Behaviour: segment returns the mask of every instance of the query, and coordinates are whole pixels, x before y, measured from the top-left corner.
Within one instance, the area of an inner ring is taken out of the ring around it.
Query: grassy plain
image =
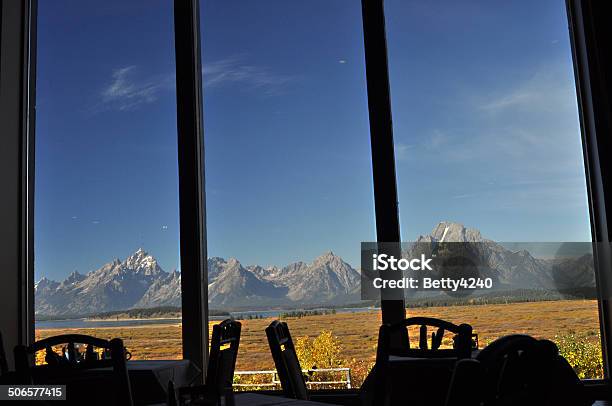
[[[476,305],[420,308],[407,309],[408,315],[437,317],[457,323],[470,323],[479,337],[481,348],[489,342],[501,336],[513,333],[525,333],[536,337],[553,339],[570,334],[582,340],[597,343],[599,329],[597,300],[566,300],[556,301],[486,305]],[[378,328],[381,323],[380,312],[369,312],[314,315],[298,318],[286,318],[294,339],[306,336],[315,337],[326,329],[338,338],[341,350],[340,357],[349,363],[354,359],[368,362],[374,360]],[[141,326],[64,329],[40,329],[36,331],[36,340],[54,335],[69,333],[87,334],[104,338],[122,337],[133,359],[172,359],[181,358],[181,323]],[[273,362],[270,356],[264,329],[273,319],[242,320],[242,331],[237,370],[256,370],[273,369]],[[412,339],[417,339],[416,334],[412,334]],[[210,329],[215,322],[211,322]]]

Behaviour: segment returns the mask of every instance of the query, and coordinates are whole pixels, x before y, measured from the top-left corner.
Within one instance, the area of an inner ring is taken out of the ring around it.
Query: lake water
[[[161,324],[173,324],[182,322],[180,318],[147,319],[119,320],[91,320],[84,318],[79,319],[36,321],[35,326],[36,329],[51,329],[74,328],[120,327],[150,325]],[[328,309],[310,309],[308,310],[290,310],[250,311],[234,312],[230,312],[231,316],[237,319],[260,318],[270,318],[277,317],[282,313],[288,313],[296,311],[331,311]],[[362,308],[348,308],[336,309],[336,313],[354,313],[374,311],[380,311],[379,308],[360,307]],[[211,316],[209,320],[221,320],[227,318],[227,316]]]

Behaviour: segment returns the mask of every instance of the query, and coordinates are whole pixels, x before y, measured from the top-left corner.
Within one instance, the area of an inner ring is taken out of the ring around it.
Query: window
[[[264,329],[276,317],[289,322],[303,367],[310,370],[310,389],[359,387],[373,363],[381,312],[379,299],[361,300],[359,286],[360,242],[376,240],[360,1],[267,2],[203,0],[201,5],[206,166],[209,326],[228,316],[244,321],[236,382],[241,389],[276,387]],[[425,314],[474,325],[482,345],[514,331],[555,340],[583,379],[603,376],[598,305],[596,300],[582,150],[566,18],[562,2],[494,4],[476,1],[438,2],[387,0],[386,10],[396,163],[403,241],[416,241],[421,236],[459,242],[467,235],[494,245],[502,252],[522,256],[535,270],[528,286],[507,286],[467,297],[440,294],[405,298],[408,315]],[[67,330],[106,337],[122,336],[134,359],[182,357],[180,248],[196,246],[181,232],[187,244],[179,240],[178,155],[182,175],[201,164],[177,142],[173,9],[171,0],[86,2],[40,0],[38,7],[35,222],[35,301],[37,338]],[[400,317],[404,302],[383,303],[386,318]],[[200,358],[198,337],[185,345],[187,357]],[[199,327],[199,313],[186,313],[184,326]],[[199,203],[182,212],[201,220]],[[394,210],[378,210],[389,216],[382,223],[393,228]],[[199,270],[184,264],[185,279]],[[376,184],[392,182],[377,171]],[[569,252],[583,262],[568,262]],[[324,348],[325,358],[313,355]],[[562,284],[554,275],[560,268]]]
[[[122,337],[133,359],[182,358],[180,282],[175,67],[172,1],[167,0],[143,1],[91,1],[43,0],[38,3],[36,176],[35,185],[35,306],[37,339],[68,330],[103,337]]]
[[[236,381],[243,389],[270,388],[274,366],[263,329],[276,317],[288,322],[303,369],[334,368],[332,372],[310,372],[310,389],[359,387],[374,360],[380,313],[375,301],[361,302],[359,286],[360,242],[375,240],[371,161],[360,2],[343,0],[306,2],[267,1],[261,2],[211,0],[202,2],[201,15],[206,166],[207,228],[209,279],[208,291],[211,323],[231,315],[243,322]],[[316,356],[311,349],[326,349],[327,356]],[[332,385],[318,385],[316,381],[338,381]]]
[[[555,250],[580,247],[589,251],[591,241],[585,175],[571,53],[564,3],[559,1],[512,2],[387,0],[385,4],[400,215],[403,241],[415,241],[422,235],[462,242],[467,232],[477,239],[487,238],[501,244],[507,255],[527,249],[534,258],[527,258],[535,273],[528,286],[511,286],[484,297],[474,294],[463,299],[464,306],[422,308],[425,303],[443,303],[427,299],[406,300],[409,314],[426,314],[473,324],[483,344],[510,333],[521,332],[557,341],[563,355],[578,354],[568,358],[582,378],[597,378],[603,375],[598,313],[592,257],[588,251],[583,264],[573,263],[568,266],[566,278],[561,282],[549,273],[561,257],[553,258]],[[519,274],[516,280],[528,281],[528,274]],[[488,303],[477,308],[469,307],[468,303]]]

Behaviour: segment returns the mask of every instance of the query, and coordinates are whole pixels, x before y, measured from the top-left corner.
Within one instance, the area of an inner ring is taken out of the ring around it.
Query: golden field
[[[495,338],[512,333],[525,333],[536,337],[553,339],[557,336],[571,335],[595,344],[598,339],[599,326],[597,300],[566,300],[507,304],[455,306],[406,309],[409,316],[430,316],[444,319],[457,323],[470,323],[478,335],[481,348]],[[340,357],[349,364],[351,360],[374,361],[378,327],[381,322],[380,312],[369,312],[328,314],[284,319],[289,325],[294,341],[303,336],[315,337],[325,330],[329,330],[338,340],[340,348]],[[57,334],[76,333],[85,334],[106,338],[121,337],[134,359],[172,359],[181,358],[181,323],[123,327],[63,329],[41,329],[36,331],[36,340]],[[242,331],[237,370],[256,370],[273,369],[273,362],[270,356],[264,329],[273,319],[242,320]],[[210,330],[215,322],[210,322]],[[414,333],[412,339],[418,339]]]

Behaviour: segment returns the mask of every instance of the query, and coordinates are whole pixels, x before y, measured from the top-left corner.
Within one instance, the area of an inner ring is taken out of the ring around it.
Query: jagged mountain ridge
[[[86,314],[105,311],[128,309],[139,303],[142,298],[149,293],[151,287],[160,281],[168,279],[170,275],[159,266],[154,258],[143,250],[139,249],[124,261],[116,259],[96,270],[83,275],[75,271],[60,283],[43,278],[35,285],[35,310],[36,314],[53,315],[67,315]]]
[[[316,259],[310,264],[299,262],[282,268],[254,266],[244,267],[237,259],[208,258],[209,285],[208,289],[210,306],[214,308],[229,307],[233,308],[301,304],[335,304],[359,301],[359,273],[339,257],[329,252]],[[154,258],[141,248],[123,262],[117,259],[85,275],[73,272],[62,283],[43,278],[35,284],[35,312],[42,315],[78,315],[136,308],[181,305],[181,281],[180,272],[168,273],[161,269]]]
[[[499,289],[527,289],[560,290],[595,287],[595,275],[593,267],[593,257],[590,253],[574,258],[543,259],[534,257],[530,252],[524,249],[513,251],[494,241],[483,237],[478,229],[466,228],[463,224],[443,221],[436,226],[429,235],[419,237],[415,243],[448,242],[472,243],[477,249],[480,276],[493,278],[495,286]]]
[[[310,263],[297,262],[281,267],[274,266],[264,267],[257,265],[243,266],[238,260],[213,257],[208,259],[208,270],[209,280],[208,291],[210,307],[219,309],[260,308],[275,306],[343,305],[359,302],[360,298],[360,273],[339,257],[330,251],[318,257]],[[136,308],[181,305],[181,273],[176,271],[169,273],[160,268],[154,257],[140,249],[123,261],[116,259],[100,268],[85,275],[73,271],[64,281],[58,282],[43,278],[35,284],[35,312],[41,315],[78,315]],[[440,222],[429,234],[418,238],[416,243],[461,242],[476,242],[481,263],[481,277],[492,277],[499,289],[529,289],[558,290],[595,286],[591,255],[564,260],[538,259],[525,250],[513,251],[491,240],[484,238],[479,231],[454,222]]]

